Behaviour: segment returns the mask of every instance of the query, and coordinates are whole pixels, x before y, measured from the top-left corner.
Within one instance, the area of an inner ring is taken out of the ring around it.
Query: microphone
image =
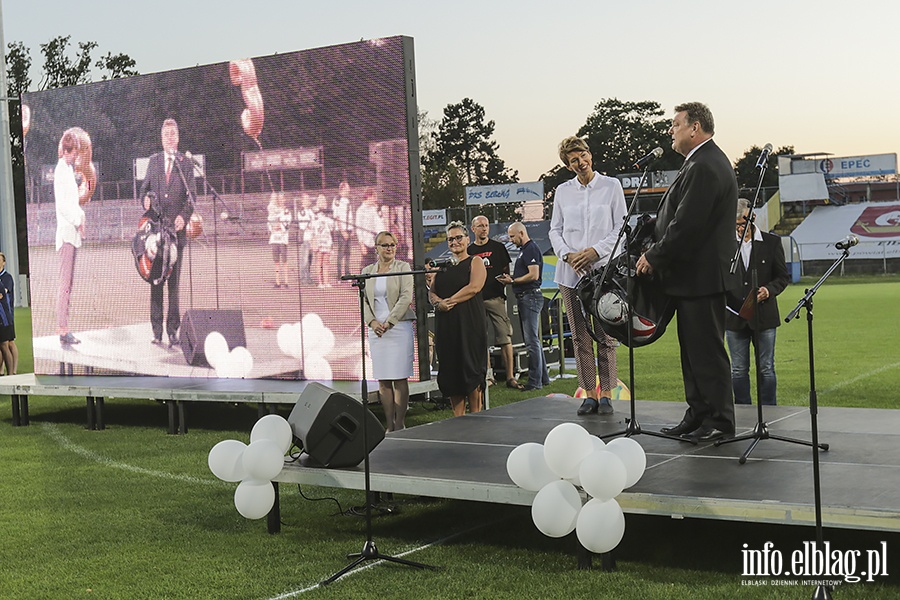
[[[434,268],[442,268],[444,269],[450,266],[456,266],[459,261],[455,255],[450,255],[452,256],[446,258],[430,259],[426,262],[428,266]]]
[[[859,242],[859,238],[854,235],[850,235],[835,243],[835,248],[839,250],[846,250],[852,247],[857,245]]]
[[[202,166],[199,160],[194,157],[190,151],[185,151],[184,154],[185,158],[189,161],[195,166],[198,167],[202,167]]]
[[[646,165],[655,159],[660,158],[663,154],[664,150],[660,147],[656,147],[647,155],[637,160],[633,165],[634,166],[640,169],[644,168]]]
[[[774,147],[769,143],[767,143],[762,150],[755,167],[757,170],[765,166],[768,158]]]

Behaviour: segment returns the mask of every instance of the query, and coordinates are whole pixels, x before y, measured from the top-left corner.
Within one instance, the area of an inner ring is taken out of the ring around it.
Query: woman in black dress
[[[465,405],[468,398],[471,412],[480,412],[482,408],[483,390],[485,385],[487,357],[487,337],[484,304],[481,293],[486,277],[486,269],[481,259],[469,256],[467,252],[469,241],[467,229],[462,222],[454,221],[447,226],[448,246],[454,257],[454,264],[436,273],[430,292],[430,299],[435,308],[435,350],[439,360],[438,384],[442,394],[450,399],[455,417],[465,414]]]

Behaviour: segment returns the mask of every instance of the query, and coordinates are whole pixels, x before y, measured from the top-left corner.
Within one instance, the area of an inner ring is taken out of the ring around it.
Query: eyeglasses
[[[457,242],[467,237],[468,236],[462,235],[458,235],[456,236],[452,236],[447,238],[448,243]]]
[[[382,244],[378,244],[379,247],[387,249],[390,248],[395,248],[396,246],[396,244],[392,243],[384,243]]]

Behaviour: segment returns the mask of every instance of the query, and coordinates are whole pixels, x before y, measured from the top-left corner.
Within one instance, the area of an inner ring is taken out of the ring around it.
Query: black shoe
[[[688,435],[696,430],[701,426],[695,423],[682,420],[679,424],[671,427],[664,427],[660,429],[660,432],[667,435],[676,436]]]
[[[69,332],[59,336],[60,343],[65,346],[78,344],[81,342],[76,338]]]
[[[598,409],[597,410],[598,414],[605,415],[614,414],[614,408],[612,407],[610,399],[606,398],[602,398],[599,403]]]
[[[154,338],[151,343],[154,345],[162,347],[164,345],[161,338]]]
[[[526,384],[525,386],[521,388],[521,391],[533,391],[542,389],[541,387],[537,387],[529,384]]]
[[[179,337],[176,335],[174,336],[169,336],[169,348],[174,348],[180,345],[180,341]]]
[[[734,436],[734,432],[728,432],[712,427],[701,427],[688,437],[695,439],[698,443],[707,443],[722,439],[728,439]]]
[[[583,416],[589,414],[594,414],[598,412],[599,405],[598,401],[591,398],[586,398],[578,409],[576,414],[579,416]]]

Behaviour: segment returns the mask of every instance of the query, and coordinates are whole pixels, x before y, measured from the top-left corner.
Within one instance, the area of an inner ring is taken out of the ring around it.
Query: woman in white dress
[[[386,420],[386,428],[388,432],[404,429],[409,397],[408,379],[413,373],[413,322],[416,314],[409,308],[413,298],[414,278],[410,276],[377,277],[370,279],[365,290],[364,317],[369,329],[368,336],[374,376],[379,382],[379,393]],[[390,232],[382,231],[374,238],[378,262],[363,268],[363,274],[406,272],[411,270],[408,263],[395,259],[398,239]]]

